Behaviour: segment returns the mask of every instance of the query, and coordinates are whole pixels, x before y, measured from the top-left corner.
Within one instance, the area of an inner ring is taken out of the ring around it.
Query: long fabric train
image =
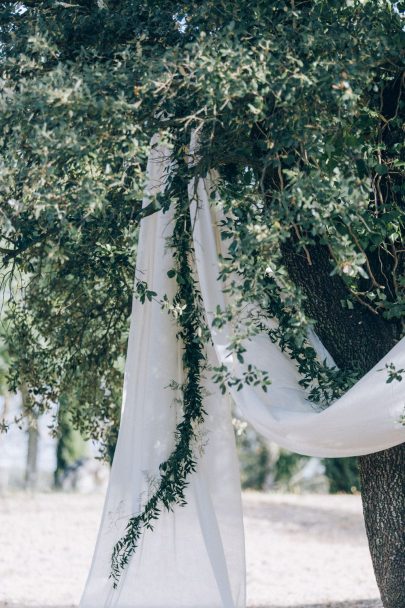
[[[129,517],[140,510],[159,475],[159,464],[167,459],[174,445],[174,432],[178,419],[175,390],[168,385],[174,381],[182,383],[181,346],[176,338],[176,324],[157,301],[142,303],[134,298],[126,364],[121,426],[94,557],[80,608],[245,608],[245,576],[244,541],[238,468],[232,428],[229,398],[221,396],[217,386],[207,379],[205,405],[208,415],[201,432],[198,471],[191,476],[187,494],[187,506],[170,513],[163,512],[153,532],[144,532],[139,546],[114,591],[109,574],[113,546],[122,535]],[[380,371],[386,363],[393,363],[399,369],[405,368],[405,339],[399,342],[382,361],[341,398],[323,412],[315,412],[301,386],[295,364],[265,335],[257,335],[247,345],[246,361],[269,371],[272,383],[267,393],[250,386],[232,394],[243,415],[264,436],[295,452],[326,457],[361,455],[392,447],[405,441],[405,428],[400,422],[405,407],[405,382],[386,383],[387,375]],[[196,259],[196,271],[208,321],[218,305],[224,306],[224,297],[218,277],[219,240],[214,208],[209,203],[209,179],[200,180],[189,187]],[[166,275],[174,263],[166,242],[173,228],[173,217],[170,211],[165,214],[160,212],[142,220],[136,268],[136,280],[142,280],[161,297],[165,294],[173,296],[174,282]],[[144,200],[164,189],[170,167],[169,151],[154,140],[148,166],[148,185]],[[226,327],[212,333],[214,348],[209,347],[208,357],[213,364],[224,363],[237,375],[243,375],[243,365],[226,355],[232,328]]]

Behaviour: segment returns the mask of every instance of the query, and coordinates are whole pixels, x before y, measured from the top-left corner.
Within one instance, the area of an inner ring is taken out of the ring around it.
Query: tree
[[[140,217],[184,200],[186,180],[215,168],[220,174],[219,191],[225,211],[233,210],[222,230],[232,241],[229,258],[224,263],[223,276],[237,272],[244,280],[234,288],[235,308],[218,313],[235,316],[246,302],[261,303],[263,314],[277,317],[280,327],[270,336],[294,357],[314,402],[331,401],[379,360],[404,333],[404,218],[401,143],[401,113],[403,109],[403,31],[400,12],[387,0],[331,0],[159,2],[159,11],[150,0],[77,0],[73,3],[42,0],[0,5],[0,54],[2,67],[0,208],[2,220],[1,250],[5,281],[12,282],[14,298],[9,308],[7,338],[12,354],[11,387],[25,382],[30,388],[31,407],[35,412],[51,406],[61,395],[69,403],[73,423],[85,433],[113,445],[118,421],[123,359],[132,291],[134,246]],[[375,571],[385,608],[397,608],[405,603],[403,526],[404,445],[360,459],[363,503]],[[149,137],[158,130],[165,134],[178,165],[174,186],[142,212],[141,201]],[[339,366],[331,370],[317,360],[306,336],[313,327]],[[192,168],[183,161],[193,128],[199,131],[199,160]],[[135,291],[142,300],[151,293],[138,277]],[[399,370],[387,369],[388,380],[401,377]],[[232,347],[243,358],[241,341],[236,340]],[[258,331],[253,322],[240,333]],[[230,381],[217,370],[218,382]]]
[[[357,463],[355,458],[342,458],[332,459],[325,459],[325,471],[330,483],[330,492],[333,493],[359,491],[360,487],[359,482],[359,476]]]
[[[54,484],[56,488],[63,488],[63,477],[72,465],[75,465],[78,461],[86,456],[86,445],[78,431],[72,425],[69,413],[66,409],[65,405],[62,400],[58,410],[58,430],[56,452],[56,468],[54,472]]]

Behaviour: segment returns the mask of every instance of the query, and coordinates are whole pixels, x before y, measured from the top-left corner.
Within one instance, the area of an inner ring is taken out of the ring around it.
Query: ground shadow
[[[78,606],[76,605],[71,604],[67,605],[49,605],[37,604],[33,605],[33,604],[28,605],[16,603],[2,602],[0,602],[0,608],[78,608]],[[259,607],[262,608],[266,608],[264,607]]]
[[[271,604],[248,606],[248,608],[383,608],[380,600],[367,600],[345,601],[334,603],[333,602],[310,604],[294,604],[287,606],[283,606]],[[75,605],[57,605],[53,606],[33,605],[26,605],[4,602],[6,603],[0,603],[0,608],[79,608]]]
[[[268,520],[274,525],[287,530],[289,526],[297,533],[311,534],[320,540],[324,540],[329,544],[335,542],[340,543],[347,540],[352,543],[365,537],[364,523],[361,514],[339,509],[327,508],[323,509],[304,504],[292,504],[287,501],[252,503],[244,500],[244,516],[252,520],[257,520],[261,522]],[[315,604],[314,607],[302,605],[296,608],[324,608]],[[330,536],[336,529],[336,539]],[[338,608],[344,608],[344,605],[338,606]],[[271,608],[263,606],[257,608]],[[350,604],[346,605],[351,608]]]
[[[270,604],[262,605],[256,605],[247,608],[383,608],[381,601],[377,599],[373,600],[361,600],[336,602],[332,602],[311,604],[294,604],[289,606],[269,605]]]

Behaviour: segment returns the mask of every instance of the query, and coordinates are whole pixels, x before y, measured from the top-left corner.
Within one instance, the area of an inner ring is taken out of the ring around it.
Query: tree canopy
[[[1,242],[3,288],[11,291],[4,330],[11,353],[10,382],[15,389],[23,382],[29,386],[33,408],[46,409],[61,396],[70,401],[75,424],[85,433],[110,443],[118,423],[122,372],[133,287],[134,259],[150,137],[158,130],[171,144],[183,181],[214,168],[219,172],[219,193],[228,218],[222,232],[233,240],[229,258],[223,262],[223,276],[236,272],[244,279],[236,285],[234,310],[218,311],[218,325],[225,314],[239,318],[246,302],[260,302],[265,313],[279,318],[279,328],[272,337],[299,362],[303,383],[312,387],[313,400],[331,399],[368,368],[353,345],[346,350],[347,364],[331,371],[318,361],[306,339],[308,328],[323,329],[314,320],[307,292],[287,264],[292,252],[316,267],[314,247],[327,248],[331,280],[339,279],[339,307],[369,330],[363,318],[372,319],[371,348],[384,334],[395,340],[402,336],[404,307],[404,207],[401,201],[403,78],[403,31],[400,13],[387,1],[268,0],[197,2],[114,0],[45,1],[0,3],[1,112],[0,117],[0,182]],[[198,130],[199,161],[190,168],[181,160],[187,155],[191,132]],[[152,202],[146,213],[174,204],[178,191]],[[257,324],[242,320],[240,336],[257,331]],[[148,298],[148,287],[138,281],[136,293]],[[219,383],[236,381],[215,370]],[[240,340],[231,346],[243,358]]]

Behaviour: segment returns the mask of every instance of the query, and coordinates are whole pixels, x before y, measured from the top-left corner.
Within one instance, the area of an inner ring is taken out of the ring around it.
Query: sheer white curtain
[[[129,517],[139,512],[159,475],[159,464],[168,458],[174,444],[174,432],[179,416],[175,391],[168,386],[173,380],[182,383],[181,352],[173,319],[161,307],[158,301],[142,303],[134,299],[125,376],[122,421],[109,487],[92,564],[80,606],[84,608],[245,608],[244,542],[238,469],[231,421],[230,402],[209,379],[205,380],[207,417],[195,449],[199,451],[199,470],[192,475],[187,493],[187,506],[170,513],[163,512],[153,532],[144,532],[138,548],[114,591],[109,577],[111,556],[114,544],[123,534]],[[245,360],[269,372],[272,383],[266,394],[260,388],[246,387],[232,395],[246,419],[263,435],[289,449],[304,454],[329,457],[366,454],[397,445],[405,440],[405,427],[399,423],[405,407],[405,382],[386,383],[386,373],[379,371],[386,362],[394,363],[397,368],[405,368],[405,340],[401,341],[382,361],[341,398],[326,410],[317,413],[307,400],[305,392],[299,385],[295,364],[272,343],[266,335],[258,335],[246,344]],[[194,224],[194,243],[196,255],[196,271],[208,321],[217,305],[224,306],[224,298],[218,276],[218,257],[220,242],[214,208],[210,207],[208,192],[211,183],[206,179],[190,185],[191,211]],[[173,219],[171,211],[165,214],[160,212],[142,220],[135,279],[144,281],[158,294],[157,300],[165,294],[173,297],[174,283],[166,274],[173,267],[172,254],[166,242],[171,233]],[[145,199],[163,189],[170,166],[169,153],[163,146],[154,145],[148,164],[148,186]],[[208,356],[214,364],[220,362],[230,367],[236,375],[243,375],[243,365],[229,357],[227,349],[232,329],[226,327],[212,333],[214,348],[209,346]]]
[[[138,247],[136,279],[144,281],[158,294],[156,301],[141,303],[134,298],[125,375],[122,421],[94,558],[80,606],[84,608],[243,608],[245,604],[244,543],[238,466],[236,457],[229,399],[218,395],[216,387],[209,380],[205,381],[207,418],[197,446],[199,465],[197,473],[191,477],[185,508],[176,508],[173,513],[163,512],[153,532],[145,532],[134,556],[114,591],[109,577],[111,555],[114,544],[123,534],[129,517],[139,512],[159,473],[159,464],[167,459],[174,446],[174,432],[179,416],[176,400],[179,396],[169,385],[173,380],[182,383],[181,349],[176,337],[177,326],[157,300],[165,295],[174,296],[175,281],[168,279],[167,271],[173,267],[172,252],[166,245],[173,226],[172,212],[155,214],[143,220]],[[164,188],[169,162],[169,152],[161,147],[152,149],[148,167],[149,182],[144,205],[149,203],[149,196]]]

